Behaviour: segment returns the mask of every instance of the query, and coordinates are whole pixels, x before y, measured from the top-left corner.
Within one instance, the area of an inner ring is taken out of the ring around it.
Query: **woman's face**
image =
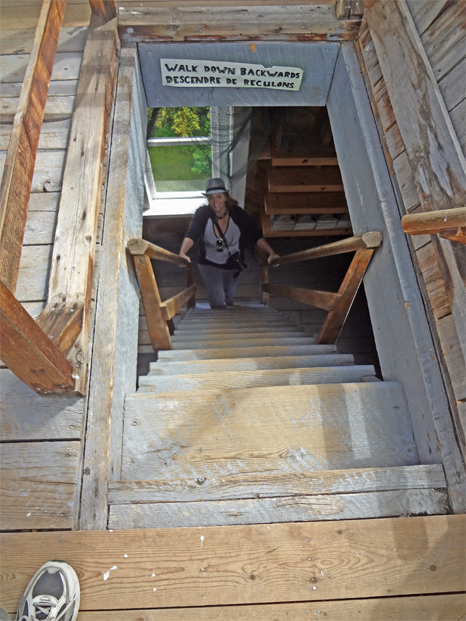
[[[216,216],[220,217],[224,215],[227,208],[226,203],[226,198],[227,198],[225,193],[216,193],[208,196],[209,205],[214,212]]]

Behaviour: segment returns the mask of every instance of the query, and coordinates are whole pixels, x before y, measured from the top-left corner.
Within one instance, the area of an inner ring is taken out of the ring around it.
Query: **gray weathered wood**
[[[229,340],[226,336],[222,342],[203,341],[205,340],[172,343],[172,350],[207,350],[210,348],[215,349],[232,347],[237,348],[265,347],[270,346],[298,346],[313,345],[317,342],[314,337],[303,335],[300,335],[287,338],[281,338],[277,336],[263,338],[259,337],[248,337],[244,340],[235,339]]]
[[[65,151],[57,150],[59,151],[39,151],[37,155],[31,187],[31,192],[53,192],[61,190],[64,163],[66,155]],[[5,160],[5,154],[0,152],[0,173],[3,169]]]
[[[112,157],[109,170],[108,196],[103,241],[102,264],[100,274],[94,346],[101,353],[94,361],[89,393],[88,430],[84,460],[85,474],[83,482],[80,528],[84,530],[105,529],[107,520],[107,480],[120,478],[122,418],[125,393],[135,390],[139,299],[137,284],[134,273],[128,269],[125,253],[126,239],[142,235],[142,215],[139,206],[143,203],[144,183],[142,175],[144,170],[146,121],[147,112],[135,49],[122,51],[112,138]]]
[[[433,489],[421,490],[410,490],[341,494],[322,496],[283,497],[278,499],[236,499],[232,501],[219,501],[176,503],[163,503],[128,505],[111,505],[109,513],[109,528],[118,529],[163,528],[221,526],[244,524],[252,524],[306,522],[322,520],[341,520],[384,517],[447,514],[447,498],[445,493]]]
[[[139,386],[149,387],[152,393],[158,393],[170,391],[195,390],[205,388],[216,388],[220,386],[226,388],[245,388],[257,386],[297,385],[312,384],[340,383],[361,382],[363,378],[372,378],[376,375],[373,367],[369,365],[354,366],[325,368],[319,367],[309,370],[305,369],[283,370],[262,370],[241,372],[223,371],[217,373],[171,376],[148,376],[139,378]]]
[[[286,355],[273,357],[242,358],[232,359],[199,360],[175,362],[163,362],[151,363],[151,369],[150,374],[159,375],[173,375],[186,374],[209,373],[217,371],[251,371],[273,369],[324,367],[354,364],[354,359],[352,355],[346,354],[327,353],[322,355],[318,354],[291,356]]]
[[[79,76],[82,59],[82,54],[79,52],[57,52],[51,78],[51,80],[76,80]],[[23,81],[26,71],[29,55],[6,55],[0,57],[0,81],[7,83],[11,82],[20,83]]]
[[[160,361],[210,360],[214,359],[280,356],[301,355],[335,353],[337,348],[333,345],[311,345],[287,345],[248,347],[215,348],[195,350],[174,350],[160,351],[158,355]]]
[[[137,481],[121,481],[109,482],[109,504],[134,504],[161,502],[188,502],[213,500],[217,501],[245,498],[257,498],[291,496],[303,496],[329,494],[389,491],[407,489],[425,489],[432,488],[443,489],[447,486],[442,465],[414,465],[389,468],[375,468],[298,473],[267,474],[261,473],[197,479]]]
[[[126,397],[122,480],[154,479],[154,473],[164,473],[162,477],[181,479],[258,472],[307,472],[317,470],[398,466],[418,463],[411,425],[401,384],[396,382],[367,383],[253,388],[225,391],[220,388],[187,392],[172,392],[156,395],[142,393]]]
[[[2,486],[0,491],[1,499],[0,506],[1,530],[16,530],[36,528],[41,529],[68,529],[72,527],[77,509],[80,471],[79,470],[81,442],[35,442],[4,444],[0,453]]]
[[[182,333],[176,330],[172,338],[172,343],[203,341],[216,341],[221,343],[224,340],[238,341],[246,338],[254,339],[254,335],[258,338],[295,338],[299,336],[312,336],[298,328],[287,327],[283,329],[273,330],[269,330],[262,328],[244,328],[239,331],[235,330],[226,331],[222,330],[209,332],[191,331],[186,330]]]
[[[0,54],[10,55],[25,54],[30,53],[34,37],[34,29],[22,28],[24,29],[10,29],[2,31],[2,36],[0,40]],[[87,26],[79,27],[62,27],[57,48],[57,52],[79,52],[84,49],[87,33]]]
[[[0,405],[1,420],[0,425],[0,440],[3,442],[43,440],[77,440],[82,439],[84,428],[83,398],[76,396],[63,395],[57,396],[40,396],[21,381],[9,369],[0,369],[0,384],[1,388]]]
[[[44,111],[44,121],[69,118],[73,112],[75,104],[75,96],[58,96],[50,95],[47,99]],[[7,123],[12,122],[18,106],[19,101],[19,97],[6,97],[2,94],[0,101],[0,123]]]
[[[404,142],[421,203],[426,211],[459,207],[464,207],[464,198],[466,190],[466,161],[457,138],[425,49],[404,0],[395,2],[378,2],[367,13],[367,19],[381,65],[390,98]],[[456,254],[450,241],[439,239],[451,281],[448,291],[453,313],[458,326],[466,326],[466,287],[457,262],[464,263],[464,257]],[[466,357],[466,330],[460,330],[459,339]]]
[[[449,406],[428,323],[405,238],[399,222],[400,211],[396,202],[366,88],[354,49],[344,45],[338,62],[328,102],[328,108],[352,221],[356,233],[369,227],[379,229],[384,234],[384,243],[376,254],[364,279],[365,290],[384,378],[396,378],[403,381],[420,458],[423,463],[442,462],[445,468],[450,501],[455,511],[464,511],[464,488],[465,474],[449,412]],[[374,210],[374,200],[380,206]],[[357,118],[358,123],[348,121]],[[359,157],[353,157],[355,149]]]
[[[48,121],[42,124],[41,135],[39,141],[39,157],[41,152],[40,150],[63,149],[67,148],[71,121],[69,120],[61,120],[57,121]],[[11,131],[11,125],[2,123],[0,126],[0,150],[7,150]]]

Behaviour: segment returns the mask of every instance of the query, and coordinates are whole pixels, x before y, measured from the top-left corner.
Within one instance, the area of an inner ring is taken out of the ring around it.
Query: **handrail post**
[[[334,308],[329,311],[316,339],[316,344],[334,344],[337,340],[350,310],[374,251],[374,249],[357,250],[338,292],[339,298]]]
[[[163,316],[162,309],[162,303],[150,259],[147,255],[133,255],[134,263],[140,286],[151,343],[154,350],[171,350],[171,340],[169,330]]]
[[[262,285],[267,284],[269,284],[270,280],[269,279],[269,269],[268,264],[264,264],[262,267]],[[265,291],[262,287],[261,298],[261,300],[263,305],[269,305],[270,301],[270,297],[269,293]]]
[[[192,264],[190,262],[188,266],[187,264],[187,288],[191,288],[194,284],[194,280]],[[196,302],[195,295],[194,295],[188,300],[187,305],[188,309],[192,308],[196,306]]]

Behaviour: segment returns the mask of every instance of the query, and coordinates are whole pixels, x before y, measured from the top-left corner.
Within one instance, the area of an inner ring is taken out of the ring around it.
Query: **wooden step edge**
[[[279,345],[255,346],[241,348],[241,347],[214,348],[193,350],[189,349],[183,350],[164,350],[158,352],[159,360],[174,360],[183,361],[182,355],[192,356],[207,355],[213,355],[215,351],[217,359],[229,359],[233,354],[243,352],[243,357],[252,357],[256,354],[261,357],[277,353],[279,356],[279,349],[285,350],[288,349],[299,350],[299,354],[312,353],[316,354],[325,352],[330,353],[336,353],[336,346],[328,345],[307,344],[305,345]],[[246,355],[247,350],[251,351],[251,355]],[[298,355],[296,354],[284,354],[287,355]],[[268,350],[265,352],[260,350]],[[189,361],[189,358],[184,359]]]
[[[174,341],[172,344],[172,351],[187,351],[192,350],[215,349],[221,348],[236,349],[255,347],[278,346],[285,346],[316,345],[315,338],[313,337],[300,336],[295,338],[287,338],[283,339],[277,338],[251,338],[250,340],[232,339],[233,340],[225,339],[219,343],[217,340],[181,341]]]
[[[274,474],[250,473],[243,475],[220,476],[215,478],[198,478],[173,480],[135,481],[111,481],[108,485],[108,504],[123,504],[165,502],[215,501],[254,498],[305,496],[349,493],[391,491],[407,489],[446,489],[446,481],[442,464],[434,465],[419,465],[382,468],[368,468],[302,473],[284,473]]]

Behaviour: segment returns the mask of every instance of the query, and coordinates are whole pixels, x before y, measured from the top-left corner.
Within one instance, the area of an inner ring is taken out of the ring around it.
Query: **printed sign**
[[[267,69],[263,65],[244,63],[215,61],[176,59],[160,59],[163,85],[177,87],[223,87],[246,88],[264,88],[284,90],[299,91],[304,71],[300,68],[275,66]]]

